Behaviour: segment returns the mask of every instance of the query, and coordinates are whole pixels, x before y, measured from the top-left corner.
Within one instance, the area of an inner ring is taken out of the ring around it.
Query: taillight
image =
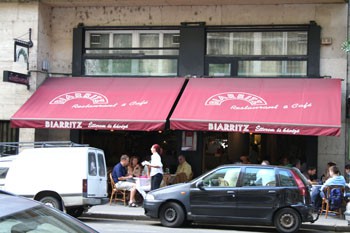
[[[87,185],[88,187],[87,183],[87,179],[83,179],[82,182],[82,188],[83,196],[86,197],[87,197],[87,192],[88,188]]]
[[[296,173],[297,172],[292,171],[292,175],[293,175],[295,181],[296,181],[300,194],[305,197],[306,196],[307,188],[301,179]]]

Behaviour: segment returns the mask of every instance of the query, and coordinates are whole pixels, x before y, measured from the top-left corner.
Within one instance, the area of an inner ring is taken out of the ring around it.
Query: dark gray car
[[[56,232],[65,233],[98,233],[98,232],[76,219],[56,209],[47,206],[39,202],[22,197],[17,196],[1,191],[0,192],[0,231],[3,232],[37,232],[58,233]]]
[[[274,225],[279,232],[297,232],[302,222],[313,222],[317,220],[318,216],[317,212],[313,209],[310,197],[309,188],[305,179],[298,169],[292,168],[273,166],[249,165],[243,165],[229,165],[221,166],[199,177],[188,183],[174,185],[162,188],[148,193],[144,201],[145,214],[152,218],[159,218],[163,226],[171,227],[179,227],[185,223],[194,221],[198,222],[213,223],[261,225]]]

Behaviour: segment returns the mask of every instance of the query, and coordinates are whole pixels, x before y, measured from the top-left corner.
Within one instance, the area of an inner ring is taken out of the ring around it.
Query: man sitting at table
[[[179,154],[178,159],[179,164],[177,168],[176,173],[175,179],[173,183],[180,183],[190,181],[188,180],[192,179],[192,175],[193,175],[191,166],[186,160],[185,156],[184,155],[180,155]]]
[[[114,166],[112,173],[112,177],[115,183],[116,188],[119,189],[124,189],[130,191],[130,195],[129,206],[132,207],[137,207],[135,199],[136,191],[136,184],[127,180],[132,179],[132,175],[127,175],[127,171],[126,169],[129,163],[129,157],[126,155],[122,155],[118,164]]]
[[[346,187],[346,183],[344,178],[341,174],[340,176],[340,171],[338,167],[334,166],[330,166],[328,170],[329,172],[330,178],[326,180],[326,182],[320,187],[316,188],[312,191],[311,198],[312,201],[315,208],[315,209],[319,209],[320,205],[321,207],[322,199],[326,197],[325,196],[324,191],[327,186],[335,185],[342,186]]]

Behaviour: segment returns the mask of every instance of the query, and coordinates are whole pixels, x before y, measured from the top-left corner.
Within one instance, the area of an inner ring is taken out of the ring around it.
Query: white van
[[[40,148],[36,142],[34,148],[24,148],[17,155],[5,156],[0,157],[0,189],[6,191],[40,201],[46,204],[65,211],[70,214],[76,217],[80,216],[88,207],[95,205],[103,204],[108,202],[107,185],[107,175],[104,152],[102,150],[84,145],[70,143],[68,146],[63,143],[46,143]],[[4,148],[4,143],[0,143],[0,148]]]

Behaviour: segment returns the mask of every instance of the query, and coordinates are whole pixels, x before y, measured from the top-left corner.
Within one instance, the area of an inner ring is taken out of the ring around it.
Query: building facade
[[[269,159],[278,165],[284,156],[291,156],[318,167],[320,175],[328,161],[334,161],[342,167],[349,162],[348,121],[346,114],[347,109],[348,63],[347,55],[341,48],[343,42],[347,40],[348,22],[348,5],[344,0],[257,1],[224,1],[188,1],[176,0],[171,3],[158,0],[148,1],[113,1],[109,0],[95,1],[74,1],[34,0],[30,1],[0,1],[0,20],[4,26],[0,31],[2,37],[0,67],[1,71],[12,71],[29,75],[29,87],[9,82],[1,82],[0,116],[3,141],[20,140],[18,141],[72,140],[100,147],[110,153],[109,166],[119,160],[115,157],[124,152],[141,154],[148,143],[163,141],[174,145],[167,148],[171,155],[182,153],[188,155],[189,161],[195,164],[197,175],[203,171],[219,164],[238,160],[241,155],[248,155],[256,145],[260,146],[258,150],[259,159]],[[258,134],[194,132],[177,131],[159,132],[129,132],[89,131],[68,129],[10,128],[10,119],[21,107],[43,82],[51,77],[69,77],[104,77],[108,78],[129,77],[199,77],[280,78],[322,78],[341,79],[341,136],[285,136]],[[21,58],[14,47],[15,41],[31,41],[34,45],[27,50],[27,55]],[[195,144],[195,150],[185,151],[183,141],[187,138]],[[139,149],[134,149],[137,145],[136,141],[142,144]],[[113,147],[125,148],[119,150]]]

